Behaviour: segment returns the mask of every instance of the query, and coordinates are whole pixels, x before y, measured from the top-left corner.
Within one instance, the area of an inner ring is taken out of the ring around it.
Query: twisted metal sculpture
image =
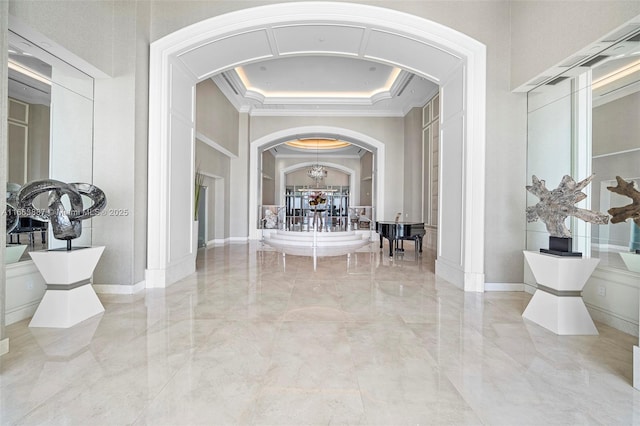
[[[21,188],[17,195],[19,215],[51,223],[54,238],[67,241],[67,250],[71,250],[71,240],[78,238],[82,232],[82,220],[88,219],[100,213],[106,206],[106,197],[103,191],[96,186],[86,183],[67,183],[50,179],[31,182]],[[34,207],[33,203],[36,198],[45,192],[49,192],[48,209],[38,209]],[[86,209],[83,209],[82,195],[92,199],[92,205]],[[71,209],[67,211],[61,199],[66,195]]]
[[[20,189],[20,185],[13,183],[7,183],[6,198],[6,233],[8,234],[15,229],[18,225],[19,221],[19,217],[16,210],[17,202],[17,194]]]

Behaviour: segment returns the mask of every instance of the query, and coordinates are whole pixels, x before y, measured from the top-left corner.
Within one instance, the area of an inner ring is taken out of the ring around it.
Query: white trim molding
[[[167,286],[194,270],[194,266],[177,265],[174,261],[190,253],[184,238],[191,228],[190,218],[174,208],[191,188],[193,168],[184,152],[194,149],[195,129],[189,109],[194,103],[196,83],[235,66],[290,54],[285,47],[274,43],[274,32],[290,26],[317,26],[318,22],[330,30],[332,26],[350,26],[367,33],[366,42],[356,52],[340,44],[330,52],[335,55],[354,56],[395,66],[448,87],[441,100],[444,110],[455,103],[458,114],[448,127],[463,160],[441,165],[459,178],[456,182],[462,192],[461,219],[462,228],[441,229],[438,239],[448,239],[448,233],[462,233],[448,244],[450,254],[459,251],[461,262],[447,264],[452,282],[468,291],[484,291],[485,125],[486,71],[486,48],[484,44],[456,30],[420,17],[390,9],[355,3],[314,1],[279,3],[244,9],[213,17],[181,29],[152,43],[150,47],[149,112],[149,149],[147,260],[147,287]],[[256,165],[255,155],[257,144],[253,140],[251,153],[241,151],[238,159]],[[249,208],[246,232],[255,234],[256,208]],[[379,216],[384,220],[384,194],[378,192],[376,201]],[[255,174],[248,184],[250,197],[255,197],[257,170],[250,169]],[[377,168],[378,182],[383,183],[384,169]],[[319,54],[310,46],[303,54]],[[423,61],[427,54],[439,60]],[[235,43],[243,49],[233,49]]]
[[[94,291],[99,294],[117,294],[126,295],[135,294],[142,291],[146,288],[146,283],[144,280],[132,285],[106,284],[93,284]]]
[[[523,292],[525,289],[525,283],[491,283],[487,282],[485,285],[485,291],[490,292],[488,291],[495,292]]]

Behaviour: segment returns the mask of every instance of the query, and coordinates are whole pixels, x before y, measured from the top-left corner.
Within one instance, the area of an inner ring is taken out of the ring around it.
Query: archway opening
[[[429,79],[439,85],[442,103],[440,124],[441,158],[441,187],[440,212],[446,212],[439,221],[437,274],[466,290],[484,291],[484,187],[485,46],[464,34],[419,17],[388,9],[350,3],[304,2],[271,5],[242,10],[211,18],[180,30],[152,43],[150,71],[149,212],[147,286],[164,287],[194,271],[194,255],[190,238],[190,213],[177,206],[191,205],[190,191],[194,169],[193,146],[195,129],[194,114],[194,86],[198,82],[231,67],[269,57],[278,57],[309,52],[361,57],[393,65]],[[402,199],[397,190],[398,180],[384,171],[402,159],[389,150],[385,156],[378,150],[377,175],[380,183],[376,197],[381,219],[393,214]],[[237,159],[232,162],[234,186],[249,188],[249,198],[257,193],[257,178],[248,174],[256,169],[257,143],[248,133],[241,135]],[[236,231],[251,237],[256,211],[251,208],[249,199],[237,199]],[[355,34],[356,44],[324,43],[328,39],[316,37],[319,31],[330,35],[338,31]],[[309,36],[292,39],[287,34],[294,28],[302,28]]]

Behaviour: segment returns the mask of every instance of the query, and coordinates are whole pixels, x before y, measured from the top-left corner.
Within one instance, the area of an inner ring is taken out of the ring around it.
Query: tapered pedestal
[[[29,325],[31,327],[67,328],[105,311],[91,284],[91,277],[105,247],[89,247],[75,249],[70,251],[62,250],[54,250],[30,252],[31,257],[47,284],[47,289]]]
[[[523,317],[540,325],[559,335],[597,335],[598,332],[588,312],[581,295],[582,289],[600,261],[596,258],[568,257],[561,257],[525,250],[524,254],[538,285],[538,287],[524,312]]]
[[[636,272],[640,273],[640,254],[633,252],[623,252],[619,253],[623,260],[628,270],[632,272]]]

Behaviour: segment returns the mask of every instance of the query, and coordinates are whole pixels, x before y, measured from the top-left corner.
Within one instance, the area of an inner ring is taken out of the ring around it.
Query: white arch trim
[[[308,46],[307,52],[279,50],[278,44],[272,43],[276,31],[292,26],[332,26],[362,30],[360,50],[355,51],[339,43],[335,44],[330,54],[355,56],[394,65],[430,79],[441,86],[441,142],[443,147],[440,182],[453,194],[446,194],[441,190],[440,210],[449,209],[440,226],[436,274],[469,291],[484,291],[484,253],[486,49],[484,45],[457,31],[426,19],[394,10],[360,4],[325,2],[292,2],[245,9],[210,18],[177,31],[151,44],[150,55],[148,228],[146,280],[148,287],[164,287],[195,271],[194,253],[190,247],[191,211],[183,206],[192,204],[192,191],[186,190],[193,185],[195,124],[195,83],[225,69],[252,61],[291,54],[318,54],[317,46]],[[239,145],[241,156],[233,162],[241,169],[232,185],[256,185],[246,181],[250,164],[245,164],[248,148]],[[247,48],[220,50],[235,39]],[[434,55],[440,55],[442,60],[433,60]]]
[[[294,128],[286,129],[275,132],[257,139],[251,143],[249,169],[250,177],[249,192],[250,196],[249,207],[250,239],[259,239],[259,233],[257,227],[257,213],[259,202],[258,198],[259,160],[260,153],[265,149],[291,139],[293,137],[333,137],[350,142],[374,152],[374,165],[375,171],[374,175],[378,182],[385,182],[385,144],[370,136],[348,129],[329,126],[305,126]],[[384,206],[384,188],[379,183],[376,195],[376,206]],[[334,165],[332,167],[343,169],[343,166]],[[298,164],[293,168],[299,168]]]

